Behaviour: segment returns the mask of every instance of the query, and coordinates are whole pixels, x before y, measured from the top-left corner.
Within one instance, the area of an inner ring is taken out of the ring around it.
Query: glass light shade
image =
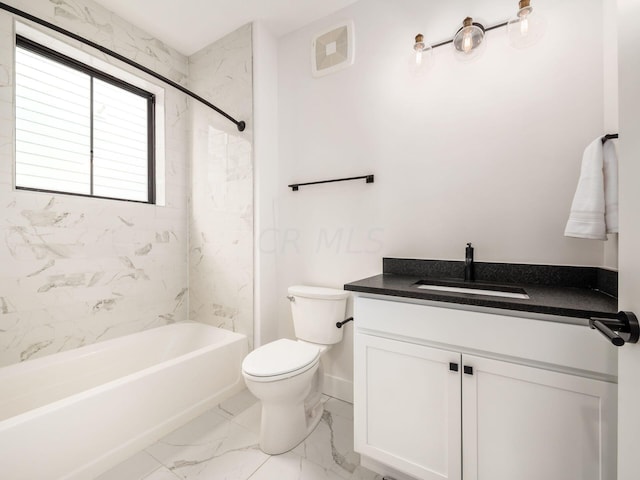
[[[485,32],[484,28],[481,24],[473,22],[472,18],[468,17],[464,20],[462,28],[460,28],[454,37],[453,44],[458,58],[462,60],[470,60],[478,57],[483,50]]]
[[[530,4],[530,0],[520,0],[519,5],[519,9],[516,17],[510,20],[507,25],[507,31],[509,42],[514,48],[527,48],[539,41],[544,34],[546,29],[546,22],[543,16],[535,9]]]
[[[431,65],[432,47],[425,44],[422,35],[418,34],[415,39],[415,43],[409,58],[409,65],[412,75],[417,76],[424,76],[430,68]]]

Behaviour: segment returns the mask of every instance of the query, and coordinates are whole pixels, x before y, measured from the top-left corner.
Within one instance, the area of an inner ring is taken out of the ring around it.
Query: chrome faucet
[[[468,243],[465,252],[465,261],[464,280],[467,281],[472,282],[475,280],[474,265],[474,249],[472,243]]]

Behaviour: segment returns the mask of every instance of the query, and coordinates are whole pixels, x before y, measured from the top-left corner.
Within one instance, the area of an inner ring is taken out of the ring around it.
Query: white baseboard
[[[353,403],[353,382],[342,378],[326,374],[324,376],[323,393],[330,396],[344,401],[349,403]]]

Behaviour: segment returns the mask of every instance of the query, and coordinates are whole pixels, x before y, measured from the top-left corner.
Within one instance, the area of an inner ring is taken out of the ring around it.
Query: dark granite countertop
[[[463,262],[430,260],[383,259],[383,274],[345,284],[344,289],[350,291],[472,306],[493,308],[577,318],[604,317],[614,317],[618,310],[617,291],[617,273],[593,267],[566,267],[514,264],[476,263],[476,282],[462,282]],[[524,289],[529,299],[506,298],[464,293],[454,293],[419,289],[416,283],[425,280],[440,284],[459,284],[473,288],[484,288],[504,287],[508,289]]]

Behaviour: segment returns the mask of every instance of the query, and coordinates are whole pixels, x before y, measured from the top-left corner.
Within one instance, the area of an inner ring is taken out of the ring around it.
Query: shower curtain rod
[[[92,41],[71,32],[51,23],[8,5],[0,2],[0,9],[4,10],[8,12],[55,31],[100,51],[129,65],[169,85],[195,99],[212,109],[236,125],[239,131],[244,131],[246,127],[246,123],[235,119],[227,113],[193,92],[173,81],[142,65],[122,55]]]

